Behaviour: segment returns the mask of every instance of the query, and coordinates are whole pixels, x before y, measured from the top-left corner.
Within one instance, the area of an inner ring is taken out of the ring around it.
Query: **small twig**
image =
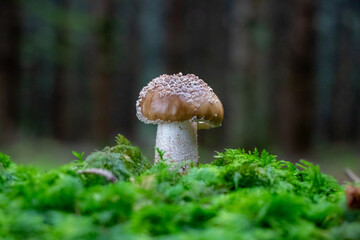
[[[346,167],[345,172],[349,179],[350,179],[354,182],[360,182],[360,178],[353,172],[348,168],[347,169]]]
[[[109,181],[114,183],[118,181],[117,177],[111,172],[107,170],[99,168],[88,168],[90,169],[80,170],[77,172],[80,174],[94,174],[99,175],[104,177]]]

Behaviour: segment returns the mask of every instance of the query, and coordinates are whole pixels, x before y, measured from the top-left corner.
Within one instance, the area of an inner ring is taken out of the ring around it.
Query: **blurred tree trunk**
[[[137,84],[137,82],[140,77],[140,65],[141,67],[140,54],[139,27],[139,5],[138,1],[135,0],[131,1],[119,1],[116,6],[117,12],[115,22],[116,26],[115,43],[115,47],[114,51],[115,55],[114,67],[115,73],[112,91],[112,99],[111,110],[113,135],[120,133],[129,138],[133,138],[135,133],[135,126],[138,121],[135,112],[135,103],[137,99],[139,90]]]
[[[0,2],[0,80],[0,139],[5,137],[10,134],[14,133],[16,127],[19,121],[19,98],[20,64],[20,51],[21,29],[21,9],[18,1],[14,0],[4,0]]]
[[[111,108],[112,80],[114,76],[114,56],[113,52],[115,48],[114,37],[115,27],[114,22],[115,0],[105,0],[100,3],[94,4],[97,5],[95,10],[98,21],[95,32],[96,44],[95,74],[92,85],[93,106],[92,117],[92,131],[94,139],[103,142],[108,142],[111,129],[111,114],[110,110]]]
[[[229,113],[227,117],[228,131],[228,136],[239,146],[247,148],[262,147],[266,146],[269,142],[269,114],[271,90],[269,61],[271,32],[269,21],[269,12],[272,8],[268,1],[264,1],[246,0],[242,1],[235,1],[232,7],[231,36],[230,49],[229,53],[231,60],[231,70],[232,76],[228,83]]]
[[[316,111],[317,117],[315,132],[317,142],[328,142],[330,139],[331,131],[330,122],[332,113],[331,109],[332,109],[331,103],[333,98],[334,86],[336,81],[337,55],[337,48],[339,35],[339,29],[338,25],[339,13],[341,11],[340,2],[335,0],[319,0],[319,7],[317,13],[317,46],[316,52],[318,60],[316,65],[317,79],[316,105],[317,107]]]
[[[337,10],[337,15],[334,16],[338,21],[338,33],[336,37],[338,50],[337,57],[337,61],[335,66],[335,80],[333,86],[334,90],[332,102],[330,103],[331,109],[331,140],[334,141],[348,142],[350,143],[357,139],[360,127],[359,125],[360,104],[360,47],[360,2],[353,2],[349,0],[345,0],[348,4],[343,7],[342,11]]]
[[[71,122],[67,121],[68,118],[67,113],[67,108],[66,99],[68,95],[67,86],[68,63],[69,57],[69,31],[66,26],[68,21],[67,19],[62,19],[62,26],[55,26],[55,54],[54,79],[53,94],[52,113],[53,135],[57,138],[63,140],[69,138],[69,130]],[[59,0],[57,6],[64,10],[69,10],[69,5],[70,5],[68,0]],[[62,15],[65,18],[67,17]]]
[[[275,54],[279,57],[273,58],[278,61],[276,68],[279,72],[277,90],[278,90],[277,109],[275,120],[277,126],[275,131],[282,148],[288,152],[297,153],[309,150],[312,142],[312,134],[314,118],[314,94],[315,80],[314,76],[315,46],[315,42],[314,19],[316,7],[316,2],[311,0],[299,0],[295,2],[285,2],[281,8],[281,13],[278,11],[274,12],[275,21],[275,36],[285,36],[285,38],[275,38],[276,43],[273,49],[280,49],[280,44],[285,51]]]
[[[170,75],[184,70],[185,65],[184,42],[184,38],[186,37],[185,28],[185,13],[187,1],[179,0],[170,0],[168,6],[166,18],[167,22],[165,38],[165,58],[166,68]]]
[[[359,26],[360,18],[360,2],[348,0],[341,1],[331,0],[320,0],[317,15],[317,53],[318,57],[316,66],[317,70],[317,93],[316,91],[317,103],[316,140],[320,142],[351,142],[355,140],[360,140],[360,61],[360,30]]]
[[[352,130],[357,128],[353,124],[353,117],[355,117],[355,111],[356,109],[354,105],[355,101],[355,94],[357,93],[352,91],[356,89],[351,80],[351,75],[354,71],[352,66],[354,61],[353,58],[353,49],[356,47],[351,45],[351,37],[345,29],[341,29],[344,31],[340,31],[339,42],[339,52],[336,79],[335,83],[333,86],[336,90],[333,95],[332,103],[331,104],[332,108],[331,129],[331,141],[341,141],[345,142],[351,140],[352,136],[357,132]]]

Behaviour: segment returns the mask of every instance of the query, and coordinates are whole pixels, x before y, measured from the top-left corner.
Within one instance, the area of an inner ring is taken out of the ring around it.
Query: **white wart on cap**
[[[141,90],[136,106],[138,119],[145,123],[158,124],[156,148],[165,151],[165,156],[172,162],[194,161],[196,164],[198,160],[197,147],[197,128],[204,129],[221,126],[224,114],[222,103],[211,88],[202,80],[193,74],[184,75],[180,72],[179,74],[169,75],[164,74],[154,79],[145,87]],[[159,161],[157,153],[154,161]]]

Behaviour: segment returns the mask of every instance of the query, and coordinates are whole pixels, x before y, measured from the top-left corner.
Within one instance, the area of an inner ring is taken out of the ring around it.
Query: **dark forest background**
[[[19,143],[26,141],[36,142],[40,139],[53,139],[60,144],[69,144],[74,147],[81,143],[98,149],[112,142],[115,135],[121,133],[150,153],[153,149],[156,126],[142,124],[135,116],[135,103],[139,92],[149,81],[163,73],[194,73],[207,82],[214,90],[222,101],[225,109],[225,118],[222,128],[199,132],[199,142],[205,157],[211,156],[214,150],[221,151],[224,147],[267,148],[291,158],[307,157],[314,161],[331,159],[343,163],[347,158],[351,167],[360,167],[360,1],[348,0],[210,0],[205,1],[181,0],[109,0],[95,1],[73,0],[1,0],[0,5],[0,151],[8,150],[14,154],[22,149]],[[35,144],[32,148],[46,150]]]

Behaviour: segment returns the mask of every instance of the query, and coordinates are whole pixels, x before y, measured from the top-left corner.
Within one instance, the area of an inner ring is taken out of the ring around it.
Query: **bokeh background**
[[[294,161],[303,158],[320,164],[321,169],[343,180],[345,166],[359,173],[360,167],[360,1],[346,0],[209,0],[205,1],[181,0],[108,0],[96,1],[74,0],[1,0],[0,5],[0,151],[11,155],[14,161],[41,165],[47,167],[58,165],[72,160],[71,150],[87,153],[113,143],[114,135],[121,133],[141,147],[148,157],[152,158],[157,126],[144,124],[136,119],[135,105],[140,89],[154,78],[164,73],[194,73],[207,82],[215,91],[223,103],[225,110],[225,120],[221,128],[199,132],[201,162],[210,162],[215,151],[221,151],[225,148],[266,149],[284,159]]]

